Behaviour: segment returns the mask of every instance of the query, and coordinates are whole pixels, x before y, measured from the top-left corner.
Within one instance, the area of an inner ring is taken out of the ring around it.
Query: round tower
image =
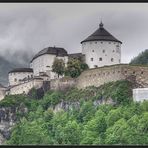
[[[103,23],[101,22],[99,25],[99,27],[94,33],[89,36],[84,40],[81,42],[82,46],[82,54],[86,55],[85,56],[85,61],[87,65],[88,63],[89,68],[93,68],[100,67],[107,65],[109,65],[120,64],[121,58],[121,46],[122,42],[118,40],[112,35],[103,27]]]

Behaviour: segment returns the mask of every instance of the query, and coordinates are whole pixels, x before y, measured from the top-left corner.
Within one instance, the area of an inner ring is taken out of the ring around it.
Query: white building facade
[[[82,54],[86,55],[85,56],[85,61],[87,65],[88,63],[89,68],[93,68],[100,67],[107,65],[109,65],[120,64],[121,60],[121,46],[122,42],[118,40],[109,33],[109,32],[105,30],[102,23],[100,23],[100,27],[91,35],[87,38],[81,42],[82,46]]]
[[[135,88],[137,89],[133,89],[133,100],[136,102],[143,102],[144,100],[148,100],[148,88]]]
[[[18,69],[13,69],[13,70],[9,72],[8,76],[9,82],[9,86],[11,86],[19,84],[25,81],[26,80],[34,78],[33,77],[33,70],[30,68],[16,68]]]
[[[34,57],[31,61],[30,66],[32,69],[33,67],[33,72],[34,76],[40,76],[41,73],[44,73],[48,75],[49,77],[49,79],[53,79],[58,78],[58,75],[56,73],[52,72],[52,66],[55,59],[55,58],[62,59],[63,59],[63,60],[65,64],[66,65],[68,61],[68,55],[66,50],[62,48],[53,47],[49,47],[47,48],[46,48],[42,50],[37,54]]]

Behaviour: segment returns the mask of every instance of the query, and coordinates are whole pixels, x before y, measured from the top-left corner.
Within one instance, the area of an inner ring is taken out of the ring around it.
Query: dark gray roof
[[[36,54],[31,61],[31,62],[38,57],[45,54],[53,54],[57,56],[67,56],[68,55],[66,50],[64,48],[54,47],[49,47],[45,48]]]
[[[81,53],[71,53],[73,54],[68,54],[68,57],[73,58],[82,57],[84,55]]]
[[[112,35],[105,29],[104,29],[102,21],[99,26],[100,26],[94,33],[89,36],[84,40],[80,43],[82,44],[83,42],[92,41],[102,41],[100,40],[105,41],[113,41],[123,43],[117,39]]]
[[[8,73],[19,72],[33,72],[33,69],[29,68],[17,68],[12,70]]]

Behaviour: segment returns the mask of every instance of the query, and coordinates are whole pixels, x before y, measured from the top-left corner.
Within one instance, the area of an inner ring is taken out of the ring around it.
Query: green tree
[[[63,60],[64,59],[60,59],[56,58],[55,59],[52,66],[52,71],[58,74],[58,78],[60,75],[63,75],[65,70],[65,64]]]
[[[148,49],[146,49],[146,50],[138,54],[139,55],[135,57],[131,60],[130,64],[142,64],[147,65],[148,63]]]
[[[72,58],[68,60],[67,67],[65,73],[65,75],[70,76],[73,78],[74,78],[78,77],[81,73],[82,72],[87,69],[88,69],[88,65],[85,63],[84,63],[77,59],[72,59]]]

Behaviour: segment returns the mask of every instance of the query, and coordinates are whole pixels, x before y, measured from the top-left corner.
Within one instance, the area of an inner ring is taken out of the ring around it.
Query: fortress
[[[14,94],[22,94],[22,93],[26,94],[33,88],[41,88],[45,82],[48,82],[49,88],[55,90],[60,89],[60,90],[75,86],[80,89],[89,86],[99,86],[105,83],[113,81],[122,80],[126,79],[131,81],[136,84],[136,87],[142,87],[140,88],[148,87],[148,67],[144,66],[137,66],[125,64],[121,64],[121,46],[122,42],[117,39],[107,31],[104,27],[102,22],[101,22],[98,29],[84,40],[81,42],[82,48],[82,53],[78,53],[68,54],[64,48],[56,47],[48,47],[42,50],[36,54],[30,62],[30,68],[20,68],[14,69],[8,73],[9,82],[8,87],[4,87],[0,85],[0,99],[3,99],[5,95]],[[68,59],[73,58],[79,58],[84,60],[89,67],[89,69],[81,73],[81,75],[76,79],[68,77],[60,76],[58,79],[58,75],[52,71],[52,65],[55,59],[55,58],[62,59],[67,65]]]

